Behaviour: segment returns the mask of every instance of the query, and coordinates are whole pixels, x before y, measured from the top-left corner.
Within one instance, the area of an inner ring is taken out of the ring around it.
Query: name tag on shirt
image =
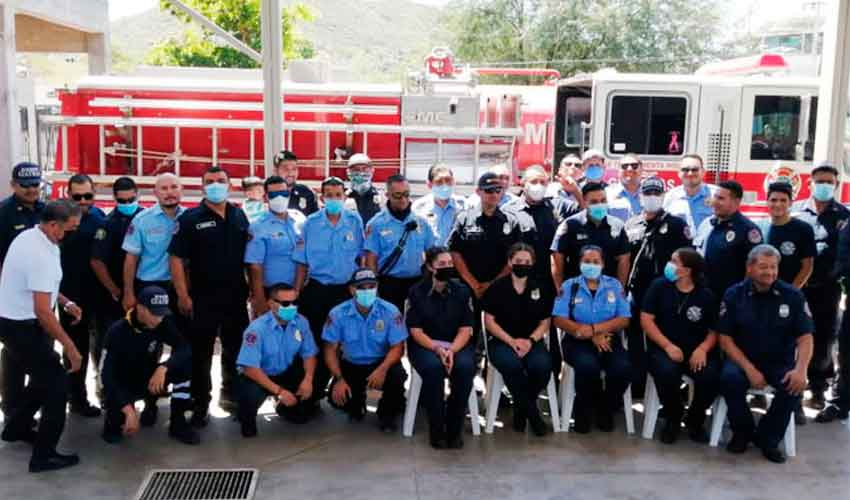
[[[206,222],[199,223],[195,226],[197,230],[201,230],[216,227],[216,221],[208,221]]]

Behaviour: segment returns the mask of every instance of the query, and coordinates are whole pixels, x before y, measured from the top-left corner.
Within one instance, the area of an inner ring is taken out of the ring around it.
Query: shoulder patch
[[[754,228],[749,231],[748,235],[748,239],[751,243],[756,244],[758,244],[762,242],[762,238],[761,234],[759,230],[755,228]]]
[[[722,301],[720,304],[718,313],[719,317],[724,317],[727,311],[727,307],[725,301]]]
[[[402,325],[403,321],[402,315],[401,314],[397,314],[394,319],[394,323],[398,326]]]
[[[135,226],[132,222],[128,227],[126,231],[127,236],[128,235],[130,235],[134,234],[135,230]]]
[[[253,332],[248,331],[250,332],[246,332],[244,342],[245,340],[245,345],[250,346],[252,346],[256,344],[257,340],[257,335]]]

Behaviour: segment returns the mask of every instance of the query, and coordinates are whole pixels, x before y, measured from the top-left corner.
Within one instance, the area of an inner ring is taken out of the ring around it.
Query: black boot
[[[145,398],[145,406],[140,416],[140,425],[144,427],[151,427],[156,424],[158,415],[157,398]]]
[[[182,443],[190,445],[196,445],[200,443],[200,435],[189,425],[184,414],[189,410],[187,401],[183,400],[179,400],[171,399],[171,411],[169,427],[169,436]]]
[[[73,466],[78,464],[80,460],[78,455],[74,454],[65,455],[54,451],[50,454],[43,457],[34,457],[30,460],[29,467],[29,472],[36,473],[61,469]]]
[[[534,435],[540,437],[545,436],[548,432],[547,426],[545,422],[542,418],[538,410],[535,405],[535,407],[528,409],[528,422]]]
[[[195,428],[205,428],[208,424],[208,404],[198,404],[196,403],[192,409],[191,426]]]

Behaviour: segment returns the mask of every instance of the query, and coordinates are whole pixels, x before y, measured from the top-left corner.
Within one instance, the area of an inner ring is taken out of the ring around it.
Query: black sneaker
[[[513,420],[512,427],[515,432],[519,432],[521,433],[525,432],[528,420],[527,415],[524,411],[518,410],[515,408],[513,412]]]
[[[256,436],[258,432],[257,428],[256,419],[247,419],[240,422],[241,428],[241,433],[243,437],[248,438],[252,438]]]
[[[731,439],[726,448],[728,452],[735,454],[741,454],[745,453],[748,447],[750,441],[750,437],[745,437],[741,435],[733,435],[732,439]]]
[[[464,445],[464,442],[461,434],[457,434],[457,435],[449,439],[446,446],[450,449],[462,449]]]
[[[144,427],[151,427],[155,425],[158,417],[158,408],[155,403],[147,403],[146,401],[144,409],[140,415],[140,425]]]
[[[548,432],[547,426],[537,410],[533,410],[528,415],[528,422],[535,436],[541,437],[546,435]]]
[[[70,404],[70,412],[76,414],[85,418],[93,418],[100,417],[102,412],[101,412],[100,408],[93,406],[87,402],[83,404]]]
[[[205,408],[195,408],[192,415],[190,423],[192,427],[197,428],[204,428],[209,424],[208,410]]]
[[[109,444],[116,444],[120,443],[123,439],[123,435],[120,430],[117,431],[104,429],[101,436],[104,441]]]
[[[812,395],[808,402],[809,407],[814,409],[821,410],[825,408],[826,404],[826,400],[823,391],[812,391]]]
[[[762,448],[762,453],[765,458],[769,461],[774,463],[781,464],[786,462],[786,456],[782,451],[775,447],[771,448]]]
[[[193,429],[189,426],[185,425],[185,419],[181,425],[173,425],[169,427],[169,431],[168,433],[170,437],[184,444],[191,445],[196,445],[200,443],[200,435]]]
[[[0,435],[0,439],[7,442],[13,442],[22,441],[33,445],[37,435],[37,431],[31,428],[21,431],[14,431],[7,426]]]
[[[444,438],[431,436],[429,439],[430,446],[435,449],[444,449],[448,446],[446,441]]]
[[[576,411],[574,421],[573,428],[574,432],[581,434],[587,434],[591,432],[592,420],[589,412],[581,411]]]
[[[836,420],[848,420],[848,410],[843,410],[838,407],[834,405],[829,405],[823,410],[815,417],[814,421],[818,423],[827,423],[832,422]]]
[[[74,454],[65,455],[54,451],[50,456],[43,458],[31,458],[29,465],[29,472],[36,473],[61,469],[77,465],[80,461],[78,455]]]
[[[710,439],[709,435],[703,427],[704,426],[694,426],[688,428],[688,436],[691,441],[698,443],[705,444],[709,443]]]
[[[386,433],[394,433],[398,431],[398,427],[394,419],[389,420],[382,420],[379,424],[379,431]]]
[[[596,416],[596,424],[598,429],[604,432],[611,432],[615,429],[615,425],[612,411],[599,411]]]
[[[680,423],[673,419],[669,419],[665,422],[665,426],[662,428],[660,439],[662,443],[667,444],[671,444],[675,443],[678,439],[680,432]]]

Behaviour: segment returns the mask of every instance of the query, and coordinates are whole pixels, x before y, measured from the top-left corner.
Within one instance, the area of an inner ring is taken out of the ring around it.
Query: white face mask
[[[531,200],[536,202],[541,200],[544,198],[546,191],[546,186],[542,184],[529,184],[526,188],[526,192],[528,196]]]
[[[643,208],[646,212],[654,213],[659,211],[662,207],[663,203],[663,196],[656,196],[652,195],[648,196],[644,195],[640,195],[640,203]]]
[[[289,197],[279,196],[269,200],[269,209],[273,212],[279,214],[286,212],[289,204]]]

